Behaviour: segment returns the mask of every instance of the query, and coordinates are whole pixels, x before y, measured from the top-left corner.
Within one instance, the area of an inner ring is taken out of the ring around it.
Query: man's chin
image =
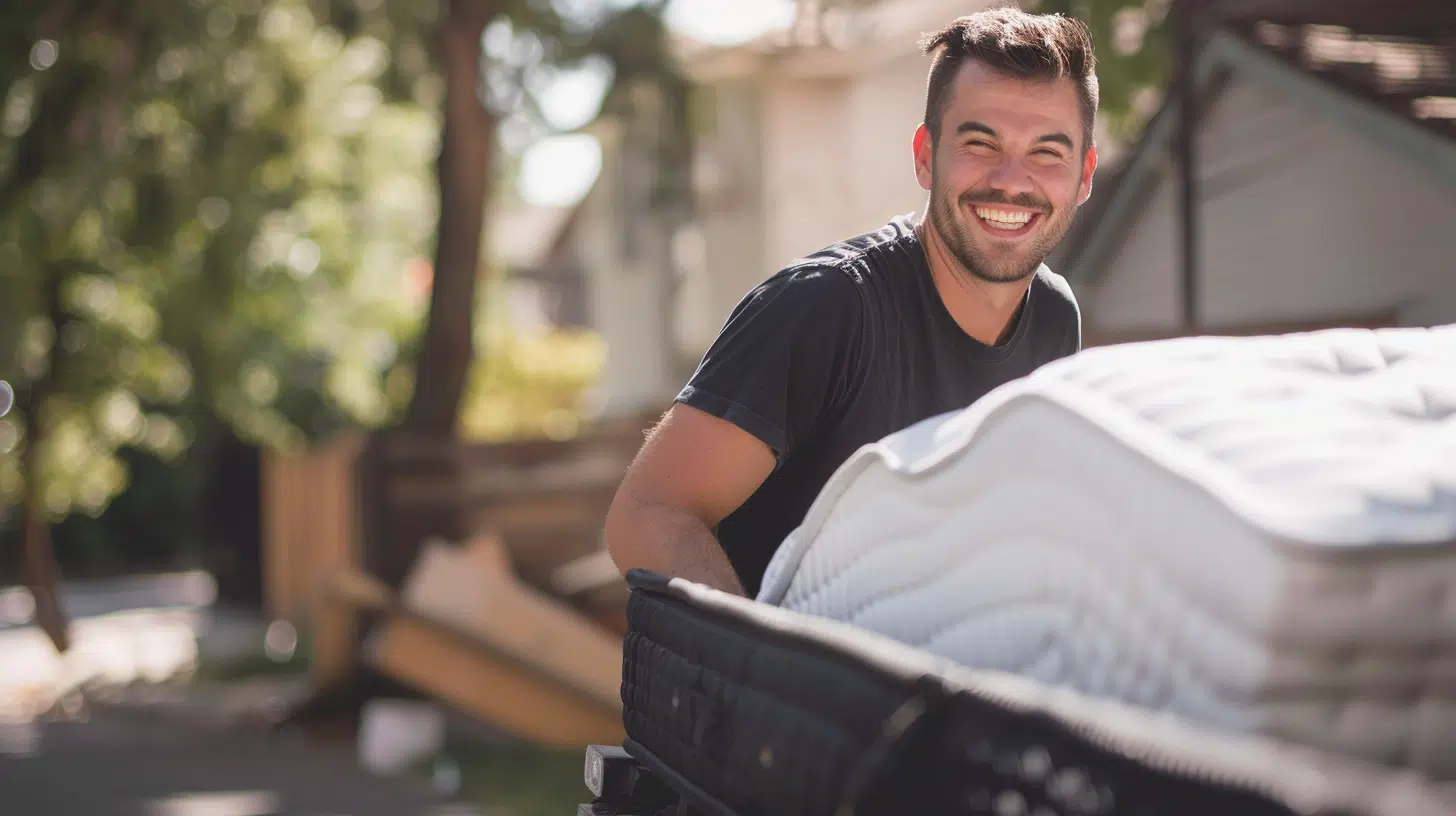
[[[1041,260],[1023,256],[1018,258],[1005,257],[1004,253],[989,252],[981,254],[980,258],[962,258],[962,264],[971,275],[986,282],[1000,284],[1011,284],[1021,282],[1032,276],[1041,265]]]
[[[996,284],[1013,284],[1022,282],[1033,276],[1041,264],[1037,263],[1023,269],[1019,268],[1010,270],[993,269],[989,271],[983,268],[973,267],[968,267],[968,271],[977,278],[986,282]]]

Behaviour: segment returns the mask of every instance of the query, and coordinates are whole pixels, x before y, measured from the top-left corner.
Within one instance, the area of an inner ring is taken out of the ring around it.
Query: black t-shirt
[[[996,346],[986,346],[965,333],[946,309],[934,285],[922,245],[908,216],[901,216],[876,231],[837,243],[791,264],[754,289],[736,307],[677,401],[730,421],[765,442],[777,455],[777,468],[745,503],[722,521],[715,532],[750,597],[756,595],[769,560],[786,535],[798,526],[828,478],[855,450],[924,419],[967,406],[997,386],[1028,374],[1044,363],[1075,353],[1081,345],[1080,314],[1067,282],[1043,266],[1036,273],[1010,338]]]

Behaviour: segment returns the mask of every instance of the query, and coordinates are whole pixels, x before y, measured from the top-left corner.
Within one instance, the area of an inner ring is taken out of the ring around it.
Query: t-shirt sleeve
[[[841,269],[802,266],[781,272],[754,289],[737,305],[676,401],[725,419],[765,442],[780,462],[815,430],[816,423],[839,405],[851,382],[853,361],[860,358],[865,309],[857,286]]]
[[[1042,280],[1048,285],[1052,303],[1050,314],[1054,315],[1057,322],[1063,326],[1062,341],[1059,347],[1060,356],[1069,356],[1082,350],[1083,342],[1082,318],[1079,304],[1071,286],[1064,277],[1051,273],[1042,276]]]
[[[1069,356],[1077,353],[1081,351],[1083,347],[1083,333],[1082,320],[1079,306],[1075,298],[1072,301],[1072,326],[1070,332],[1070,337],[1069,348],[1067,352]]]

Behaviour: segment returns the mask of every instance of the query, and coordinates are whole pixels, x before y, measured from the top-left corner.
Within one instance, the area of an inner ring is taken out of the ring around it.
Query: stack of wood
[[[538,440],[488,444],[463,444],[449,440],[396,436],[378,439],[361,460],[364,556],[365,568],[387,585],[398,588],[416,560],[420,543],[435,538],[459,542],[482,536],[496,536],[507,550],[513,568],[524,582],[545,592],[561,595],[613,628],[626,598],[619,576],[614,579],[603,567],[602,527],[609,505],[630,463],[642,445],[651,418],[643,416],[599,424],[576,438],[563,441]]]
[[[613,744],[621,741],[621,636],[592,623],[560,601],[523,583],[515,574],[504,547],[494,538],[479,538],[464,547],[437,542],[427,546],[401,592],[395,592],[362,572],[344,570],[329,580],[315,623],[315,679],[325,687],[348,676],[356,663],[352,647],[364,612],[378,619],[365,641],[364,660],[377,670],[519,738],[547,746],[574,747],[601,742]]]
[[[626,633],[627,585],[602,547],[601,528],[616,489],[641,444],[650,418],[641,417],[596,427],[577,439],[482,445],[396,436],[379,439],[362,448],[354,441],[317,454],[313,462],[276,463],[265,471],[265,492],[274,511],[269,521],[270,603],[276,615],[298,621],[313,631],[315,680],[320,691],[344,684],[361,663],[520,737],[548,745],[610,744],[620,738],[621,637]],[[362,477],[343,501],[339,478],[327,478],[342,463]]]

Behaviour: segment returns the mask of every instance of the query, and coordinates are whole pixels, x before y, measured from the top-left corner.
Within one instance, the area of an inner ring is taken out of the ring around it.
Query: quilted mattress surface
[[[1433,329],[1337,330],[1258,338],[1193,338],[1089,349],[996,390],[968,408],[928,420],[861,450],[840,468],[770,564],[758,601],[857,625],[974,668],[1003,670],[1235,732],[1274,736],[1446,777],[1456,776],[1456,326]]]
[[[1265,739],[1213,734],[1115,701],[1099,700],[1004,673],[976,671],[850,625],[730,596],[685,581],[634,571],[624,652],[623,695],[627,751],[696,806],[695,813],[735,816],[754,814],[901,816],[908,814],[996,814],[1000,816],[1114,816],[1140,814],[1197,816],[1445,816],[1456,811],[1452,789],[1428,779]]]

